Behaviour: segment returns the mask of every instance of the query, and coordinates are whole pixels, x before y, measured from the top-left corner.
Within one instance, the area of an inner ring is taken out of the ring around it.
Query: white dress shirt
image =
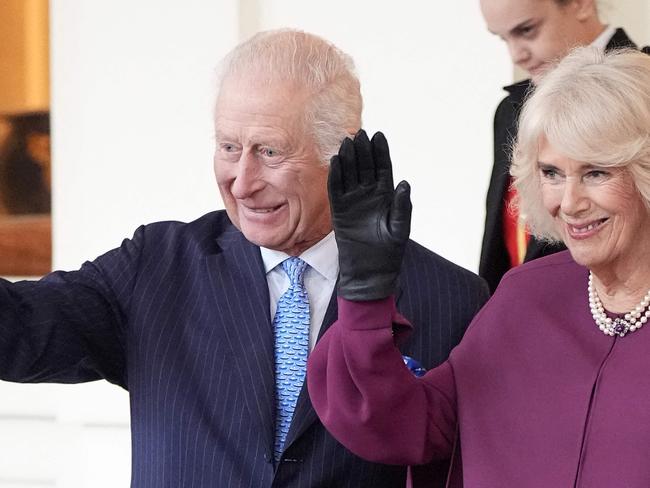
[[[607,45],[613,36],[617,28],[608,25],[601,33],[590,45],[598,48],[604,51]]]
[[[319,242],[302,253],[299,257],[306,262],[309,266],[305,272],[304,281],[310,304],[310,333],[309,344],[311,352],[315,344],[338,276],[338,252],[333,230]],[[260,247],[262,257],[264,264],[269,292],[271,321],[274,317],[279,299],[288,288],[290,283],[287,275],[280,264],[290,256],[283,252]]]

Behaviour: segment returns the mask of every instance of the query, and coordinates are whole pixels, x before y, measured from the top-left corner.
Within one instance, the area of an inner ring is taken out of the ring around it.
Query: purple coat
[[[396,311],[393,299],[356,303],[339,299],[339,320],[318,343],[309,360],[308,385],[312,402],[323,423],[342,444],[361,457],[381,463],[416,464],[450,456],[458,422],[462,461],[452,466],[452,479],[462,478],[466,487],[650,487],[650,324],[622,338],[605,336],[594,323],[589,310],[587,288],[588,270],[576,264],[567,251],[516,267],[506,275],[495,294],[474,319],[460,345],[452,351],[450,359],[418,380],[405,368],[391,332],[394,324],[409,325]]]

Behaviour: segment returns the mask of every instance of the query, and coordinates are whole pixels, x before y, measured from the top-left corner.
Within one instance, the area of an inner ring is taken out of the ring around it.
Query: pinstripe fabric
[[[132,488],[272,487],[403,487],[405,469],[366,463],[345,450],[323,428],[312,409],[305,387],[300,393],[281,463],[274,469],[272,461],[274,414],[273,332],[269,315],[268,291],[259,249],[247,241],[229,222],[224,212],[214,212],[188,224],[168,222],[139,227],[133,238],[75,272],[52,274],[37,283],[0,283],[0,377],[5,380],[27,382],[52,381],[73,383],[104,378],[130,390],[133,459]],[[418,329],[403,347],[403,352],[419,360],[427,369],[441,362],[460,338],[471,317],[486,298],[485,286],[479,279],[412,242],[407,247],[398,299],[398,308]],[[336,317],[336,302],[332,299],[321,330],[321,335]]]

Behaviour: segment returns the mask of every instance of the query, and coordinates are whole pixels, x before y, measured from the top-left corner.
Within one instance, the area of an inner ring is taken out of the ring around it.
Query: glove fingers
[[[345,192],[349,192],[357,188],[359,183],[358,178],[357,159],[353,142],[350,138],[346,137],[343,142],[339,150],[340,171],[344,189]]]
[[[357,164],[359,183],[363,185],[368,185],[373,184],[376,180],[375,165],[372,154],[371,145],[367,135],[365,131],[362,129],[356,133],[354,140],[354,146],[357,159]]]
[[[343,177],[341,170],[341,164],[339,156],[335,155],[330,160],[330,166],[328,176],[328,191],[330,203],[332,209],[336,208],[337,203],[340,202],[342,197],[345,192]]]
[[[376,170],[377,180],[380,188],[392,190],[394,188],[393,184],[392,165],[387,141],[382,132],[376,132],[371,141],[372,154]]]
[[[405,181],[401,181],[396,188],[391,205],[389,220],[391,234],[399,241],[404,242],[408,239],[410,232],[410,227],[412,208],[412,204],[410,198],[410,185]]]

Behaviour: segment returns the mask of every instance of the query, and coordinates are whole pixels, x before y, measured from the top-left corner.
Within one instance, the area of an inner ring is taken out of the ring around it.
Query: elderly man
[[[405,468],[369,463],[351,454],[329,435],[318,420],[303,385],[306,358],[312,346],[337,316],[335,288],[338,274],[338,251],[333,235],[327,193],[328,161],[346,136],[356,134],[355,149],[362,156],[380,150],[387,158],[387,147],[381,135],[370,142],[360,129],[362,101],[350,58],[321,38],[295,31],[276,31],[258,35],[239,46],[225,59],[215,114],[216,144],[215,173],[226,208],[188,223],[164,222],[139,227],[132,239],[74,272],[55,272],[39,282],[0,283],[0,375],[4,380],[78,382],[105,378],[130,392],[133,445],[132,486],[140,488],[217,487],[404,487]],[[403,353],[429,369],[444,360],[488,294],[481,279],[409,241],[399,282],[398,304],[402,313],[420,327],[402,347]],[[427,476],[444,478],[444,466],[428,467]]]

